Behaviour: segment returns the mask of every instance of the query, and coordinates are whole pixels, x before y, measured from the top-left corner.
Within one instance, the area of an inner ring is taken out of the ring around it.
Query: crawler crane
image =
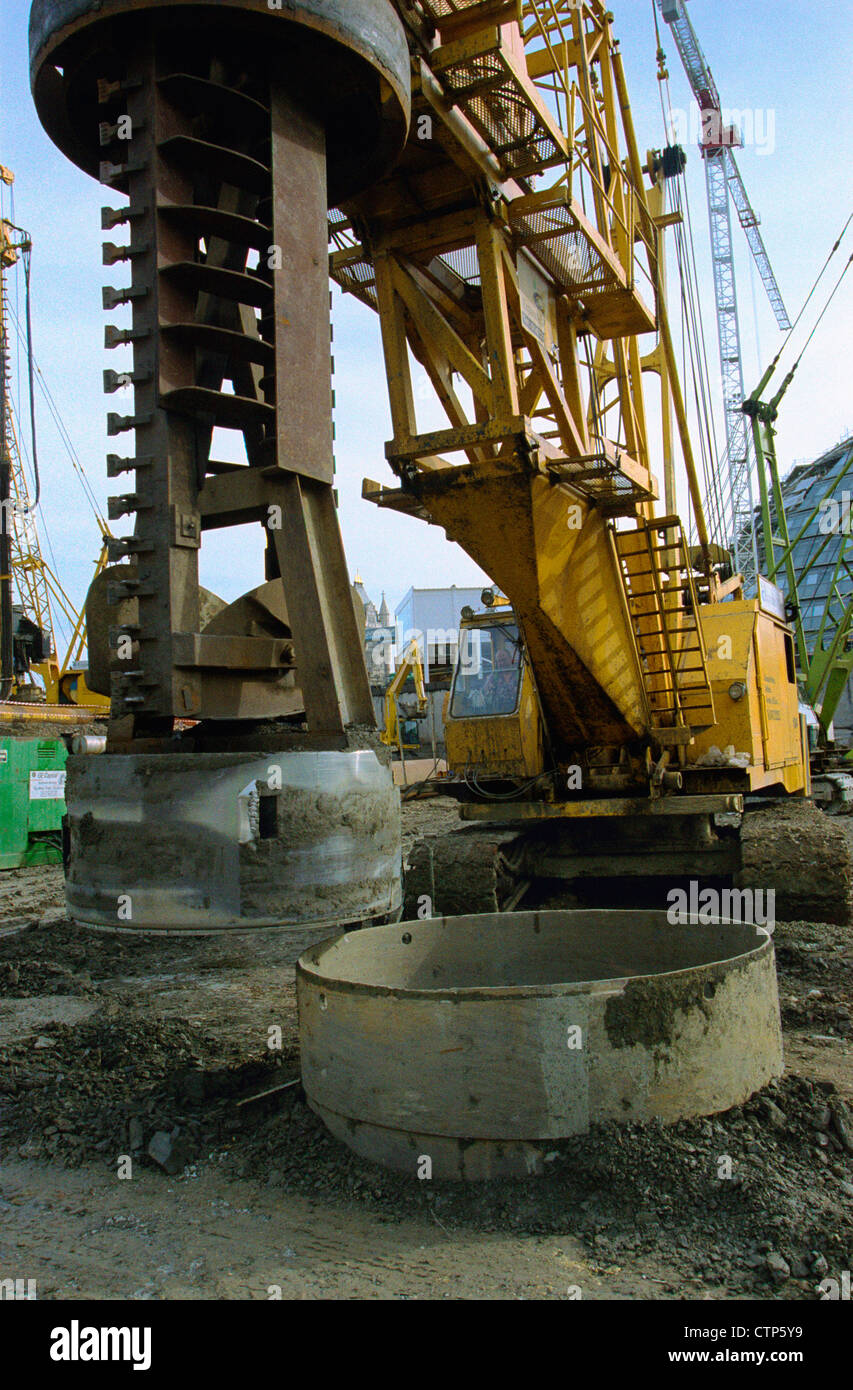
[[[664,181],[679,166],[676,149],[640,156],[613,16],[600,1],[496,3],[492,0],[401,0],[415,75],[412,134],[393,172],[333,215],[333,276],[380,315],[393,428],[385,454],[399,486],[364,482],[368,500],[444,528],[509,596],[511,611],[473,615],[465,626],[446,724],[450,793],[458,797],[465,827],[415,848],[407,882],[408,911],[427,897],[435,914],[512,907],[540,879],[564,879],[578,891],[587,880],[641,875],[667,884],[684,877],[775,891],[777,914],[848,920],[850,869],[844,838],[811,804],[805,730],[799,707],[792,636],[778,591],[763,584],[761,599],[744,597],[742,577],[708,533],[666,307],[663,277]],[[423,366],[448,417],[448,428],[423,433],[418,425],[411,359]],[[670,409],[674,414],[699,546],[688,548],[676,506]],[[643,387],[648,371],[658,376],[664,448],[655,445]],[[489,700],[498,673],[505,700]]]

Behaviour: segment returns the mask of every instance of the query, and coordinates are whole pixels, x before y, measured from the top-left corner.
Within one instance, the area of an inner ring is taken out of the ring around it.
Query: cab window
[[[494,626],[464,629],[460,635],[459,655],[454,679],[450,717],[459,718],[513,714],[518,704],[522,669],[521,646],[517,627],[509,623]]]

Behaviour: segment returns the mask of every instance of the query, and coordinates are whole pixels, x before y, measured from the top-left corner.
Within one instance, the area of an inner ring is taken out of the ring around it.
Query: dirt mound
[[[747,1296],[764,1293],[780,1279],[772,1255],[781,1256],[790,1271],[783,1281],[790,1296],[812,1296],[825,1259],[833,1269],[848,1268],[853,1251],[853,1144],[850,1114],[830,1083],[818,1084],[791,1075],[747,1103],[711,1120],[596,1126],[586,1135],[554,1145],[545,1178],[472,1184],[419,1184],[357,1161],[333,1141],[296,1095],[282,1113],[231,1139],[230,1161],[239,1175],[259,1177],[278,1187],[355,1195],[386,1215],[413,1215],[427,1203],[446,1229],[575,1235],[608,1261],[621,1261],[652,1253],[670,1263],[674,1272]]]
[[[326,1203],[365,1202],[381,1220],[399,1220],[428,1210],[445,1229],[570,1235],[580,1238],[599,1261],[665,1258],[676,1278],[691,1278],[745,1297],[780,1287],[789,1296],[812,1297],[823,1268],[849,1268],[853,1253],[853,1118],[832,1083],[791,1074],[746,1103],[712,1119],[663,1124],[597,1125],[589,1134],[554,1145],[544,1179],[476,1184],[421,1184],[365,1164],[335,1142],[305,1104],[298,1083],[279,1089],[298,1072],[296,1054],[247,1057],[189,1022],[121,1017],[108,1008],[84,1024],[51,1026],[38,1038],[0,1050],[1,1158],[45,1158],[74,1166],[96,1154],[111,1167],[124,1155],[174,1174],[189,1165],[216,1163],[228,1177],[248,1178],[296,1194],[322,1193]]]
[[[586,1252],[586,1267],[610,1287],[674,1296],[814,1298],[819,1279],[851,1268],[853,1257],[853,1157],[851,1153],[853,953],[850,928],[823,922],[780,922],[775,934],[789,1074],[744,1105],[712,1118],[670,1125],[606,1125],[552,1148],[545,1177],[521,1182],[441,1184],[398,1177],[363,1162],[333,1140],[305,1103],[298,1082],[297,1026],[293,981],[293,944],[274,934],[160,939],[86,932],[61,919],[62,871],[32,868],[7,874],[0,885],[0,920],[23,919],[30,929],[0,939],[0,1020],[18,1018],[19,1029],[0,1038],[0,1161],[28,1168],[34,1188],[68,1168],[113,1175],[122,1154],[146,1171],[146,1200],[168,1225],[174,1206],[173,1178],[231,1198],[237,1181],[247,1206],[274,1198],[285,1213],[309,1201],[337,1237],[356,1223],[368,1228],[371,1259],[409,1219],[428,1222],[447,1249],[467,1248],[467,1236],[499,1235],[508,1258],[519,1258],[549,1239]],[[454,824],[456,807],[431,802],[428,817],[414,810],[410,825],[438,835]],[[269,1024],[281,1027],[281,1050],[267,1050]],[[67,1220],[58,1207],[51,1220]]]
[[[221,1039],[190,1022],[121,1016],[119,1007],[111,1002],[92,1019],[74,1026],[50,1024],[37,1037],[0,1048],[0,1113],[2,1120],[0,1158],[9,1156],[57,1158],[71,1167],[96,1153],[112,1164],[120,1154],[144,1155],[156,1133],[181,1134],[183,1153],[195,1155],[239,1124],[232,1098],[244,1096],[253,1086],[281,1077],[282,1056],[261,1053],[248,1060],[239,1044],[223,1048]]]
[[[850,923],[853,910],[850,843],[846,829],[807,800],[791,799],[746,811],[741,828],[742,871],[739,877],[740,887],[775,891],[775,917],[784,920],[807,918],[841,924]]]

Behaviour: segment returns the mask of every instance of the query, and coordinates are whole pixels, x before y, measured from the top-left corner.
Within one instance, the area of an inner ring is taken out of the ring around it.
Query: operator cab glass
[[[452,718],[465,718],[510,715],[517,710],[522,670],[521,645],[517,625],[506,623],[463,629],[460,634],[459,654],[454,679],[450,713]]]

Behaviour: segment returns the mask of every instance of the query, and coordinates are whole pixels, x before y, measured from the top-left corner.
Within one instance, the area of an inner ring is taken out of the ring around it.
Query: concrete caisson
[[[782,1047],[773,947],[768,932],[750,925],[672,926],[662,911],[558,911],[488,915],[409,922],[341,936],[303,953],[297,968],[303,1082],[309,1103],[336,1136],[363,1156],[414,1176],[427,1156],[433,1177],[474,1178],[541,1173],[545,1155],[557,1139],[585,1132],[593,1122],[663,1119],[709,1114],[739,1103],[782,1071]]]
[[[399,795],[389,769],[371,749],[348,751],[73,757],[68,760],[66,897],[70,915],[81,924],[125,930],[198,932],[296,925],[321,930],[364,921],[386,921],[399,915],[401,900]]]

